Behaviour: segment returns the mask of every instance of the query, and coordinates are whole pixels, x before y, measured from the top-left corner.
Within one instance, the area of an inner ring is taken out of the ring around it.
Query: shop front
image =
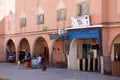
[[[76,70],[87,71],[100,71],[101,69],[101,61],[100,57],[104,54],[102,54],[102,33],[101,35],[102,30],[100,26],[96,27],[90,27],[89,25],[89,28],[83,28],[77,29],[79,28],[75,29],[76,28],[72,29],[68,29],[68,37],[70,44],[68,59],[68,69]]]

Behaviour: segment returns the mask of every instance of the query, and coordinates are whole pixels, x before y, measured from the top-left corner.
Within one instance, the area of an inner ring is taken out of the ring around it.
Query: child
[[[18,61],[18,69],[21,69],[21,63],[22,62]]]

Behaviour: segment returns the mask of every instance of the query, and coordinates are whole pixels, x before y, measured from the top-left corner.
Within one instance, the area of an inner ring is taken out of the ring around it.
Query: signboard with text
[[[89,26],[90,25],[89,16],[90,15],[84,15],[86,16],[81,16],[73,17],[71,18],[72,22],[72,27],[82,27]]]

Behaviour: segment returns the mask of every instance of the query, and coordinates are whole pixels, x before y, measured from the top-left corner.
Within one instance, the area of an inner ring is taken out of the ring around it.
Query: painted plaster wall
[[[120,20],[120,15],[117,11],[118,7],[120,9],[119,5],[117,8],[117,2],[118,4],[117,0],[109,0],[109,3],[108,8],[109,6],[108,11],[108,21],[111,22],[119,22]],[[120,0],[118,0],[118,1],[119,1]],[[112,5],[112,6],[111,7],[111,5]]]
[[[5,19],[6,18],[2,19],[0,23],[0,29],[1,27],[0,32],[0,34],[4,34],[5,30],[4,32],[5,28],[4,30],[5,23]]]
[[[37,4],[38,6],[37,1],[38,0],[34,0],[34,4],[32,0],[29,0],[28,2],[25,0],[16,0],[16,14],[15,12],[16,19],[15,17],[16,21],[16,25],[15,25],[16,27],[14,28],[17,33],[24,32],[40,31],[42,30],[42,26],[47,26],[49,30],[53,29],[57,29],[57,26],[58,26],[56,20],[56,9],[59,2],[59,0],[58,1],[54,0],[50,1],[46,0],[40,0],[39,2],[39,6],[41,6],[45,13],[45,24],[41,25],[37,25],[36,22]],[[108,16],[110,21],[114,20],[118,21],[119,19],[118,15],[115,14],[116,11],[115,10],[116,0],[97,0],[97,3],[96,0],[90,0],[90,11],[91,19],[90,17],[91,23],[92,24],[97,24],[108,20],[107,16],[108,14],[107,14],[109,11],[109,16]],[[65,21],[65,25],[66,27],[70,27],[71,26],[71,22],[70,18],[75,15],[75,9],[76,1],[78,0],[68,0],[70,1],[64,0],[65,5],[66,3],[67,9],[67,20]],[[27,26],[23,28],[22,29],[19,25],[19,19],[22,12],[23,11],[24,11],[26,15],[27,19]],[[53,4],[55,5],[50,5]],[[29,6],[32,5],[34,6]],[[112,5],[114,6],[109,6]],[[50,14],[47,14],[48,13]]]
[[[74,39],[71,43],[71,45],[68,57],[68,69],[73,70],[79,70],[79,59],[77,59],[77,40]]]
[[[5,51],[4,40],[5,40],[2,36],[2,39],[0,36],[0,62],[7,60],[6,59],[5,55],[6,56],[7,55],[3,52]]]
[[[90,11],[90,15],[91,25],[93,25],[98,24],[102,22],[102,0],[89,0],[90,4],[90,9],[89,7]]]
[[[5,33],[13,33],[11,34],[18,33],[31,32],[36,31],[40,31],[42,30],[42,26],[44,26],[44,25],[48,27],[48,30],[57,29],[59,26],[56,21],[56,11],[57,5],[58,5],[60,0],[40,0],[39,5],[41,6],[45,13],[45,24],[41,25],[36,25],[36,21],[37,5],[37,0],[34,0],[34,2],[33,4],[33,0],[29,0],[28,2],[25,0],[16,0],[16,5],[15,22],[15,27],[11,30],[10,31],[8,27],[8,23],[7,21],[6,23],[6,27],[7,27],[5,31],[7,32]],[[90,16],[91,24],[96,24],[104,22],[113,21],[119,21],[119,15],[117,15],[115,9],[116,11],[116,0],[90,0]],[[113,29],[111,28],[110,30],[104,29],[103,32],[103,52],[105,56],[111,55],[110,54],[110,46],[112,41],[117,34],[119,34],[119,28]],[[45,38],[48,44],[50,50],[51,44],[52,46],[52,42],[53,41],[49,40],[49,36],[46,34],[30,35],[32,34],[28,35],[24,34],[26,35],[9,36],[7,36],[5,41],[6,41],[11,38],[13,38],[18,51],[18,47],[20,39],[24,37],[27,38],[30,44],[31,52],[33,51],[33,47],[34,41],[37,37],[41,36]],[[65,27],[71,27],[71,22],[70,18],[73,16],[75,16],[75,9],[76,1],[78,0],[64,0],[65,5],[66,3],[67,9],[67,20],[65,22]],[[27,26],[22,28],[19,25],[19,19],[22,11],[24,11],[26,13],[27,21]],[[2,28],[0,32],[4,33],[4,28]],[[4,21],[0,23],[2,24],[0,25],[4,25]],[[111,27],[109,26],[103,26],[106,27]],[[8,21],[10,19],[6,20]],[[3,52],[5,51],[0,51]],[[109,44],[109,48],[108,46]],[[3,48],[2,50],[4,50]],[[61,23],[62,25],[62,22]],[[108,41],[109,40],[111,41]]]
[[[0,23],[0,61],[5,61],[6,57],[5,59],[6,54],[4,53],[5,49],[4,50],[5,45],[4,47],[4,42],[5,38],[3,36],[5,32],[5,28],[4,30],[5,24],[5,18],[3,18]]]
[[[15,15],[14,14],[10,14],[6,16],[5,19],[5,28],[4,26],[5,30],[4,34],[13,34],[17,33],[15,29]]]
[[[113,24],[103,25],[103,27],[104,27],[102,31],[104,32],[102,32],[103,38],[102,36],[103,41],[102,39],[103,43],[103,54],[106,56],[110,56],[112,52],[112,44],[115,38],[119,33],[120,35],[119,31],[120,31],[119,25],[120,27],[120,24],[115,23],[118,22],[120,22],[120,16],[119,18],[120,14],[117,14],[117,0],[103,0],[104,5],[103,3],[103,10],[102,8],[103,12],[102,11],[103,15],[102,18],[103,16],[103,22],[113,22]],[[104,2],[106,2],[107,5],[106,6]]]
[[[119,29],[120,26],[115,26],[117,27],[114,26],[110,28],[106,28],[106,31],[104,28],[103,33],[104,31],[103,35],[104,33],[103,38],[103,50],[104,56],[109,56],[113,57],[112,58],[113,61],[114,50],[114,46],[113,48],[114,45],[113,44],[117,42],[119,42],[119,38],[116,42],[115,40],[118,36],[120,33],[119,34],[120,28]],[[112,55],[113,56],[111,56],[111,55]]]
[[[53,1],[47,0],[40,0],[39,2],[39,6],[41,6],[44,12],[45,16],[45,23],[41,25],[36,25],[36,19],[37,7],[38,3],[37,5],[37,0],[34,0],[34,4],[32,0],[29,0],[28,2],[25,0],[26,1],[22,0],[17,0],[16,3],[16,29],[17,32],[25,32],[40,31],[42,30],[42,26],[44,26],[44,25],[48,27],[48,30],[57,29],[59,27],[61,27],[59,26],[64,24],[61,22],[57,22],[56,19],[56,9],[58,5],[60,0],[51,0]],[[101,4],[101,0],[98,0],[96,3],[96,0],[90,0],[90,14],[91,24],[94,24],[101,23],[101,10],[102,12],[101,7],[102,9],[101,5],[102,6]],[[74,16],[75,16],[75,6],[77,5],[76,1],[78,0],[64,0],[64,2],[67,8],[67,20],[65,20],[65,25],[63,26],[67,27],[71,27],[71,17]],[[24,11],[26,15],[27,19],[27,26],[23,28],[22,29],[19,25],[19,19],[22,11]],[[34,6],[29,6],[32,5]],[[52,5],[53,4],[55,5]],[[97,7],[94,7],[95,6]]]

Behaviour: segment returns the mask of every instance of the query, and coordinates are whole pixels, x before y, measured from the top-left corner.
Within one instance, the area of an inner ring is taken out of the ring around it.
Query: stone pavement
[[[77,71],[73,71],[65,69],[57,68],[48,68],[46,72],[42,72],[41,69],[18,69],[16,64],[14,63],[0,63],[0,77],[7,78],[9,78],[11,80],[120,80],[120,77],[110,76],[107,75],[103,75],[99,73],[93,72],[87,72]]]

